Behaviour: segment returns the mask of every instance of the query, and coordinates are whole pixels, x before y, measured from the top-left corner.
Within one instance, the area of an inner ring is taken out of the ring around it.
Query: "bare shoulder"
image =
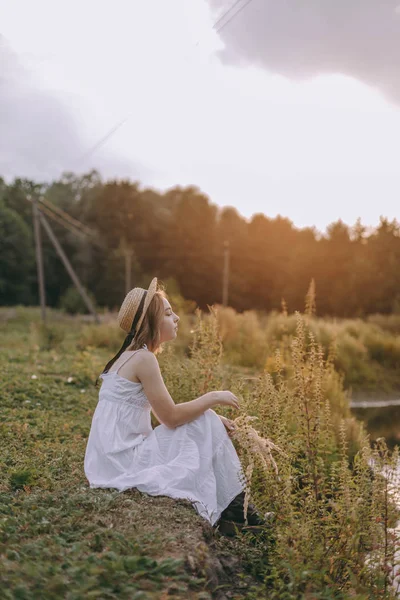
[[[117,369],[120,375],[136,383],[140,382],[146,378],[154,378],[159,370],[158,362],[155,356],[149,351],[143,350],[136,352]]]
[[[138,378],[141,379],[142,375],[143,377],[160,372],[159,364],[157,358],[153,353],[149,351],[139,352],[137,355],[136,370]]]

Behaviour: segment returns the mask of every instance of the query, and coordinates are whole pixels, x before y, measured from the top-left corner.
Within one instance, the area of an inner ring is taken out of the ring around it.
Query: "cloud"
[[[228,63],[257,65],[293,79],[305,79],[319,74],[340,73],[351,76],[379,89],[392,100],[400,103],[400,82],[398,75],[400,64],[400,0],[366,0],[350,2],[346,0],[252,0],[219,32],[226,48],[221,52],[222,59]],[[208,0],[212,8],[216,10],[216,18],[227,10],[229,6],[225,0]],[[226,15],[226,20],[230,18],[239,6]]]
[[[30,178],[39,181],[47,181],[60,175],[63,171],[70,170],[81,172],[96,168],[105,176],[123,176],[140,177],[149,175],[149,170],[144,166],[100,150],[92,153],[87,151],[95,144],[81,136],[79,120],[73,117],[66,104],[57,96],[37,85],[33,76],[23,65],[17,56],[0,35],[0,63],[1,67],[0,82],[0,175],[8,180],[18,176]]]
[[[336,40],[337,54],[329,47],[308,52],[312,38],[292,33],[305,19],[290,20],[281,3],[253,0],[221,33],[222,41],[211,28],[219,13],[211,14],[209,0],[178,0],[118,1],[116,7],[105,0],[60,2],[22,0],[16,5],[8,3],[0,24],[19,60],[35,67],[34,73],[15,69],[16,57],[6,59],[15,66],[0,76],[8,78],[5,98],[0,96],[0,111],[7,112],[6,134],[14,143],[0,141],[0,161],[13,175],[27,172],[41,181],[47,176],[44,169],[83,171],[95,167],[106,177],[128,176],[161,189],[178,184],[196,184],[219,205],[234,204],[246,217],[255,212],[287,215],[299,226],[315,223],[320,229],[337,217],[353,224],[358,215],[368,224],[377,224],[380,214],[396,216],[399,184],[400,110],[380,92],[339,66],[346,56]],[[90,154],[90,149],[128,114],[127,122],[99,149]],[[300,16],[305,0],[284,0]],[[269,6],[273,22],[266,22],[263,5]],[[215,54],[225,43],[224,64]],[[337,60],[332,68],[326,58],[329,53]],[[321,36],[330,40],[323,22]],[[373,62],[368,58],[361,65],[368,69]],[[399,25],[400,14],[393,12],[395,23]],[[225,11],[234,0],[224,0]],[[326,7],[333,16],[338,7]],[[355,9],[348,5],[349,20]],[[385,42],[374,38],[375,46]],[[290,24],[292,35],[284,32]],[[19,19],[23,4],[24,20]],[[353,55],[356,50],[346,42]]]

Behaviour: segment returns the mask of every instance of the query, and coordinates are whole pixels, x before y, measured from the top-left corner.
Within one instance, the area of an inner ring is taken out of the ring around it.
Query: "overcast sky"
[[[339,218],[352,225],[359,216],[366,225],[378,225],[380,215],[399,218],[400,174],[400,79],[400,6],[390,0],[285,0],[252,0],[218,34],[212,26],[235,0],[98,0],[94,1],[0,0],[0,174],[8,180],[16,175],[48,180],[66,170],[83,172],[95,166],[105,177],[127,176],[162,190],[177,184],[196,184],[219,205],[234,205],[246,218],[256,212],[287,216],[298,226],[314,225],[321,230]],[[90,152],[99,140],[120,122],[124,122],[100,149]],[[241,0],[227,19],[248,0]]]

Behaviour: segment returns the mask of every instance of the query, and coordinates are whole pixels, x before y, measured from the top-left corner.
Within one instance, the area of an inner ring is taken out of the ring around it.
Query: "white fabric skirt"
[[[244,476],[237,453],[219,417],[211,408],[195,420],[172,429],[162,425],[158,426],[137,445],[131,451],[128,469],[126,456],[122,457],[124,467],[119,475],[109,478],[101,476],[102,469],[97,464],[94,470],[96,474],[92,477],[89,469],[85,470],[91,487],[115,488],[122,492],[133,487],[152,496],[166,496],[176,499],[186,499],[190,501],[199,514],[213,525],[218,521],[222,512],[244,488]],[[112,459],[114,463],[118,459],[118,455],[113,454]],[[85,460],[89,466],[90,462],[87,456]]]

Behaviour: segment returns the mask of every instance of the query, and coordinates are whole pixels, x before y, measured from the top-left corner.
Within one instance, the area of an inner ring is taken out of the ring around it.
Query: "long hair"
[[[160,331],[164,315],[164,307],[163,298],[168,298],[165,292],[162,288],[157,290],[148,307],[139,330],[134,336],[128,333],[122,346],[118,352],[105,366],[101,374],[108,373],[112,366],[125,350],[137,350],[142,348],[144,344],[151,348],[154,353],[157,354],[162,352],[162,347],[160,344]],[[94,384],[97,385],[99,376]]]
[[[159,343],[160,339],[160,331],[164,315],[164,307],[163,298],[167,297],[165,292],[161,289],[156,292],[147,310],[140,328],[137,334],[133,339],[127,350],[138,350],[145,344],[153,350],[155,354],[162,352],[162,348]]]

